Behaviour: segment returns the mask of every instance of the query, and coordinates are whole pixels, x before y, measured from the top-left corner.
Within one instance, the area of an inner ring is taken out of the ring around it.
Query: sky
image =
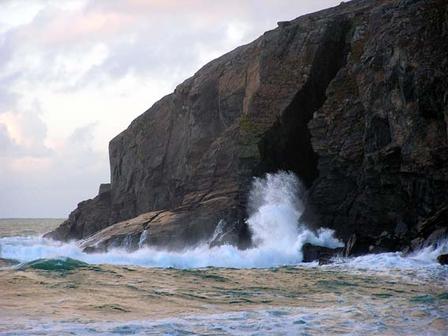
[[[128,126],[131,121],[209,61],[243,44],[249,43],[267,30],[275,28],[278,21],[290,20],[307,13],[340,4],[339,0],[41,0],[0,0],[0,218],[23,217],[67,217],[80,201],[95,197],[99,184],[109,181],[108,141]]]

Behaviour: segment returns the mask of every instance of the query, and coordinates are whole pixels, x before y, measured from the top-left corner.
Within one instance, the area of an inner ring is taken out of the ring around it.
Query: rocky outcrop
[[[411,242],[409,249],[411,251],[418,250],[428,246],[436,246],[441,242],[448,239],[448,205],[446,205],[417,224],[416,229],[415,237]]]
[[[437,261],[442,265],[448,265],[448,254],[445,254],[438,256]]]
[[[63,240],[85,238],[104,228],[102,243],[94,239],[91,246],[110,245],[114,239],[105,238],[125,235],[117,227],[127,227],[134,240],[149,226],[151,244],[182,246],[213,238],[218,223],[224,223],[223,232],[230,232],[222,241],[233,241],[243,247],[248,244],[250,235],[244,221],[248,191],[252,177],[281,169],[296,172],[308,189],[308,202],[304,220],[314,228],[325,227],[335,229],[338,237],[351,244],[352,254],[409,248],[417,237],[427,239],[440,225],[427,222],[448,203],[448,142],[447,138],[448,102],[448,4],[443,0],[354,0],[337,7],[284,22],[252,43],[241,47],[209,63],[139,117],[123,132],[110,142],[111,183],[107,198],[82,202],[64,224],[49,236]],[[145,223],[154,213],[167,214]],[[138,224],[124,224],[138,215]]]
[[[122,248],[132,251],[145,246],[175,250],[180,250],[186,247],[193,246],[208,240],[215,245],[217,237],[213,238],[215,231],[219,236],[219,231],[216,230],[216,223],[222,222],[221,218],[230,217],[228,204],[221,199],[216,199],[200,202],[195,208],[181,207],[171,210],[165,210],[149,212],[128,220],[117,223],[104,229],[89,237],[80,244],[85,252],[103,252],[113,248]],[[247,247],[247,235],[243,232],[238,231],[232,242],[242,248]]]
[[[347,239],[355,232],[359,241],[364,240],[364,249],[358,252],[368,252],[368,248],[394,250],[408,246],[410,238],[419,235],[418,224],[427,220],[447,204],[448,196],[448,144],[447,140],[448,96],[448,30],[447,3],[443,1],[386,1],[372,9],[367,21],[355,25],[346,66],[339,71],[327,90],[325,104],[315,114],[309,125],[313,149],[319,158],[318,163],[319,176],[310,190],[310,203],[318,217],[316,224],[336,229],[340,238]],[[431,224],[428,231],[434,231],[435,226]],[[446,220],[441,226],[447,227]]]
[[[332,259],[339,256],[343,256],[344,248],[333,248],[335,249],[319,246],[313,245],[309,243],[305,243],[302,248],[303,257],[302,262],[309,262],[318,261],[320,265],[330,264]]]
[[[93,199],[87,200],[79,203],[77,208],[70,214],[68,219],[52,232],[47,233],[44,237],[53,239],[66,241],[71,240],[78,240],[89,236],[109,226],[110,224],[111,200],[111,195],[110,188],[104,186],[108,185],[102,184],[99,189],[99,194]]]

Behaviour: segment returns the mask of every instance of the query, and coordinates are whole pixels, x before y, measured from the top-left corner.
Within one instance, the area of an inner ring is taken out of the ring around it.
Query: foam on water
[[[230,245],[210,248],[206,245],[202,245],[196,248],[180,252],[172,252],[147,248],[143,248],[131,253],[118,249],[112,250],[106,253],[86,254],[74,243],[68,244],[61,243],[41,238],[33,238],[16,237],[8,239],[4,238],[0,239],[2,247],[2,258],[16,259],[22,262],[32,261],[38,259],[49,259],[61,257],[68,257],[93,264],[137,265],[149,267],[199,268],[208,266],[242,268],[252,268],[256,267],[265,268],[282,265],[291,265],[299,263],[301,259],[301,253],[293,248],[280,251],[277,246],[250,249],[242,251]]]
[[[384,323],[385,316],[381,316],[382,312],[378,311],[376,317],[361,321],[357,320],[358,310],[351,307],[340,306],[323,309],[303,308],[288,308],[244,311],[216,314],[176,317],[152,320],[121,322],[83,323],[66,321],[62,322],[48,322],[29,325],[27,329],[19,328],[15,331],[13,327],[6,335],[34,335],[38,334],[53,335],[96,335],[100,334],[115,335],[249,335],[273,334],[278,335],[320,335],[324,333],[330,335],[334,334],[355,335],[429,335],[427,325],[435,320],[444,318],[435,312],[431,312],[419,320],[410,319],[404,323]],[[446,335],[444,330],[432,329],[431,336]]]
[[[340,260],[344,266],[352,267],[361,269],[374,270],[400,269],[402,270],[438,266],[437,257],[442,254],[448,253],[448,241],[440,241],[436,246],[430,246],[426,247],[421,250],[408,255],[404,255],[400,252],[396,252],[366,255],[354,258],[348,258]]]
[[[249,199],[249,217],[247,221],[252,234],[255,248],[241,250],[229,245],[211,247],[206,243],[188,250],[177,252],[158,250],[144,244],[149,233],[145,230],[140,239],[142,248],[134,252],[127,252],[123,249],[116,249],[105,253],[89,254],[83,253],[76,243],[62,243],[38,237],[8,237],[0,238],[0,258],[16,259],[22,262],[29,262],[37,259],[67,257],[92,264],[136,265],[150,267],[198,268],[210,266],[240,268],[265,268],[286,265],[296,265],[302,261],[301,247],[306,243],[334,248],[344,246],[341,242],[334,238],[332,230],[322,229],[315,234],[299,221],[304,208],[303,201],[304,190],[294,173],[279,172],[275,174],[267,174],[265,178],[254,179]],[[346,266],[358,268],[402,268],[436,264],[436,257],[448,248],[447,243],[441,243],[437,249],[428,248],[407,258],[398,253],[389,253],[366,256],[339,261]],[[217,230],[222,230],[222,225],[218,225]]]

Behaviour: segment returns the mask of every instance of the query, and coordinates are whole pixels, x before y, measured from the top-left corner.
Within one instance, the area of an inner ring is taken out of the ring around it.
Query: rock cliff
[[[126,234],[135,246],[142,231],[150,229],[152,245],[176,248],[210,239],[219,222],[231,233],[232,241],[242,247],[250,243],[250,235],[244,222],[247,196],[252,177],[281,169],[296,172],[308,189],[308,203],[304,218],[314,229],[322,226],[335,229],[338,236],[349,244],[351,254],[412,248],[447,235],[446,210],[448,203],[448,146],[447,133],[448,111],[448,3],[444,0],[356,0],[287,22],[279,22],[278,27],[249,44],[241,47],[209,63],[131,123],[129,127],[110,142],[111,186],[93,200],[82,202],[66,222],[47,236],[63,240],[87,238],[105,248]]]

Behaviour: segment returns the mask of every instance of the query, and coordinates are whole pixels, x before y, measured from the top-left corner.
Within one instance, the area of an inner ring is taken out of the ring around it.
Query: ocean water
[[[76,242],[62,243],[42,238],[42,234],[57,226],[62,220],[28,219],[0,219],[0,327],[0,335],[448,335],[448,267],[439,265],[436,261],[438,254],[448,251],[448,242],[440,242],[437,247],[430,247],[406,257],[398,253],[388,253],[352,258],[336,258],[331,265],[319,266],[315,263],[302,263],[301,247],[306,242],[329,247],[343,246],[328,229],[313,233],[299,220],[303,209],[303,188],[294,174],[279,172],[254,181],[250,196],[248,222],[256,246],[243,252],[229,245],[209,248],[208,242],[187,250],[174,252],[155,249],[145,244],[149,231],[142,233],[139,251],[128,252],[126,246],[104,253],[84,254]]]

